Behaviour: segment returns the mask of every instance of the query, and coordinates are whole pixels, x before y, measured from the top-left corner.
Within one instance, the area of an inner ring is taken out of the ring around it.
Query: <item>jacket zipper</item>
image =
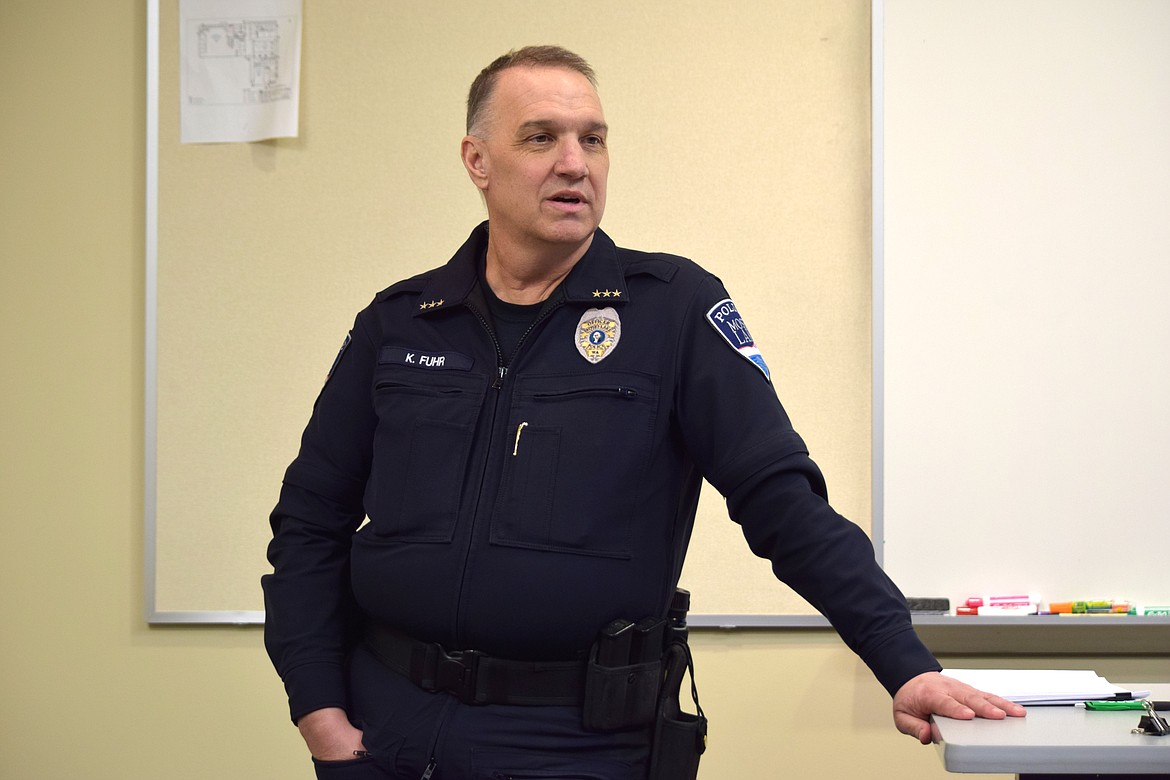
[[[505,365],[501,347],[493,329],[484,315],[472,303],[466,303],[467,308],[471,310],[491,339],[497,358],[497,376],[491,387],[497,390],[501,389],[509,367]],[[542,310],[530,324],[518,341],[513,352],[513,359],[517,356],[529,336],[537,326],[550,316],[553,312],[564,304],[564,299],[560,298]]]
[[[488,335],[492,343],[497,359],[497,375],[491,386],[494,389],[498,390],[502,387],[503,379],[507,369],[504,363],[502,349],[496,336],[494,331],[485,316],[472,303],[466,303],[467,308],[472,312]]]
[[[457,395],[464,393],[462,388],[446,389],[419,387],[415,385],[411,385],[391,380],[385,380],[375,384],[375,392],[380,392],[391,389],[398,389],[411,394],[437,397]]]
[[[508,371],[498,339],[488,320],[478,308],[470,302],[463,304],[473,313],[491,340],[497,356],[497,374],[491,386],[497,391],[492,403],[492,415],[484,463],[477,492],[476,504],[471,515],[471,526],[468,533],[468,542],[460,575],[459,593],[456,608],[456,623],[454,633],[457,641],[462,643],[462,618],[463,594],[468,569],[474,545],[481,505],[484,500],[484,492],[488,477],[488,470],[493,461],[492,455],[496,439],[496,421],[498,417],[502,396],[499,392],[502,388]],[[525,331],[519,340],[513,352],[513,362],[520,353],[522,347],[534,329],[565,302],[562,297],[542,310]]]
[[[472,312],[490,339],[497,357],[497,370],[491,386],[497,392],[491,395],[491,421],[487,428],[488,441],[479,483],[476,493],[476,502],[471,514],[471,527],[468,534],[463,566],[460,570],[460,580],[456,605],[454,635],[458,646],[462,645],[462,620],[463,594],[471,552],[474,545],[476,520],[483,497],[484,487],[496,437],[495,422],[498,414],[501,397],[499,391],[503,385],[503,380],[506,373],[501,346],[488,320],[480,310],[470,302],[463,304]]]
[[[519,355],[521,348],[535,328],[550,316],[556,310],[565,304],[563,296],[552,302],[549,306],[545,307],[529,325],[519,340],[513,352],[513,359]]]
[[[606,386],[575,389],[567,389],[562,391],[534,393],[532,397],[536,400],[560,399],[578,396],[597,395],[616,395],[621,398],[634,399],[638,397],[638,391],[633,388],[617,386]]]

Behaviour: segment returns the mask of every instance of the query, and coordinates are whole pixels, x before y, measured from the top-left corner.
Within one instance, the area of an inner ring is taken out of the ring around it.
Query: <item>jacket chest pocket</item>
[[[513,403],[501,490],[492,521],[492,542],[496,544],[618,558],[630,558],[630,528],[643,492],[658,406],[658,380],[653,376],[632,372],[611,372],[580,375],[528,377],[517,381]]]
[[[454,533],[474,431],[487,383],[473,375],[444,371],[428,371],[397,366],[379,366],[374,378],[374,405],[378,418],[370,478],[366,488],[366,510],[375,534],[409,542],[450,542]]]

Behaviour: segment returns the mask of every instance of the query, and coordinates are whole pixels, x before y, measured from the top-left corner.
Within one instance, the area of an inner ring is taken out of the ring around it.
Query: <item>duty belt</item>
[[[473,650],[451,651],[436,643],[421,642],[383,624],[371,624],[366,628],[365,643],[374,655],[388,668],[406,677],[427,692],[445,692],[468,704],[561,705],[580,705],[584,701],[585,661],[531,662],[500,659]]]

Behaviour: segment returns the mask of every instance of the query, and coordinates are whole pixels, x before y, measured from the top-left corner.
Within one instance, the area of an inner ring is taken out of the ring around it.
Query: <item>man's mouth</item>
[[[578,196],[567,194],[559,194],[551,197],[550,199],[554,202],[570,204],[578,204],[582,202],[582,198]]]

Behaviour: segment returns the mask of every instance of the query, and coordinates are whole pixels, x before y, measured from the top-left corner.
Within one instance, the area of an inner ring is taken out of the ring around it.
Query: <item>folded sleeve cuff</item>
[[[892,697],[906,682],[922,673],[942,670],[941,666],[930,651],[922,642],[912,627],[908,627],[892,636],[878,648],[864,659],[875,676]]]
[[[283,678],[289,701],[290,715],[294,724],[302,717],[310,712],[327,707],[336,707],[347,710],[348,700],[344,668],[339,665],[328,663],[305,664],[288,671]]]

